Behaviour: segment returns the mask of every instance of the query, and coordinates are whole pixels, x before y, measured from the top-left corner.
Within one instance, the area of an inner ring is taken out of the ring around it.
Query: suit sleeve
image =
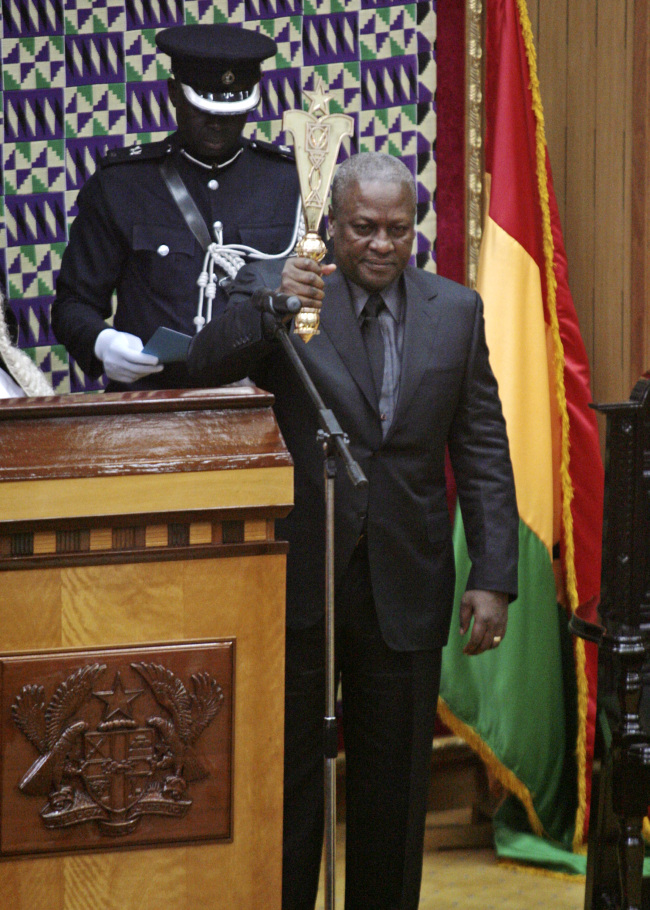
[[[210,322],[193,338],[188,355],[188,370],[193,381],[208,386],[224,385],[249,377],[258,384],[263,384],[264,363],[278,343],[272,341],[265,318],[253,304],[251,298],[255,290],[264,287],[278,288],[283,261],[265,263],[255,263],[242,267],[229,291],[229,301],[224,311]]]
[[[507,593],[512,600],[517,594],[518,538],[519,520],[506,426],[502,411],[497,382],[490,365],[485,333],[482,300],[475,294],[476,303],[471,342],[460,401],[452,425],[448,444],[472,567],[467,585],[468,589],[498,590]]]

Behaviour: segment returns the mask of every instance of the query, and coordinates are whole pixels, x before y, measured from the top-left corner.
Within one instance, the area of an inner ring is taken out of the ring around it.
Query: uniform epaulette
[[[281,157],[288,161],[295,162],[294,150],[290,147],[256,139],[249,142],[249,147],[254,150]]]
[[[101,159],[100,163],[102,167],[106,167],[116,164],[147,160],[153,160],[165,157],[171,151],[172,145],[169,139],[159,141],[142,145],[138,143],[128,147],[115,148],[108,150],[105,156]]]

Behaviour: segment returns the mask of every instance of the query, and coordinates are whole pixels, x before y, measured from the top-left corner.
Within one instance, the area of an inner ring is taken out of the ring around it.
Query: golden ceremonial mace
[[[320,263],[326,252],[326,246],[318,232],[333,176],[340,146],[344,137],[353,135],[354,122],[351,116],[344,114],[329,114],[331,96],[327,95],[322,78],[318,77],[314,92],[303,92],[310,102],[309,111],[291,109],[283,114],[283,128],[292,134],[301,195],[307,230],[306,234],[299,240],[294,251],[298,256],[307,257]],[[319,330],[319,310],[304,306],[294,319],[294,331],[307,343]]]

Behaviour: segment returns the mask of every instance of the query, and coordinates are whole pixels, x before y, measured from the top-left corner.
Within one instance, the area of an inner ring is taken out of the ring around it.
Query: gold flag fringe
[[[439,696],[438,703],[438,715],[447,728],[451,730],[454,734],[462,738],[479,757],[502,786],[509,792],[517,797],[525,808],[529,822],[534,833],[541,837],[544,833],[543,826],[535,810],[530,792],[524,783],[509,769],[500,761],[493,751],[475,730],[455,716],[443,699]]]
[[[576,577],[572,511],[573,485],[569,470],[570,458],[569,432],[570,428],[564,379],[565,360],[557,313],[557,282],[555,273],[554,246],[551,227],[545,131],[533,35],[525,0],[516,0],[529,68],[530,83],[536,126],[536,152],[538,187],[541,207],[548,310],[554,349],[556,394],[561,423],[561,448],[560,477],[562,493],[562,524],[564,540],[564,561],[566,590],[571,610],[575,612],[579,606]],[[583,841],[586,807],[586,727],[588,703],[588,689],[584,641],[576,637],[574,645],[578,699],[578,734],[576,746],[578,803],[572,848],[578,853]]]

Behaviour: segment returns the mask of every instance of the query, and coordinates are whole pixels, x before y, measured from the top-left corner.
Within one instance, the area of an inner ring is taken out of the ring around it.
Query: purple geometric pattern
[[[56,345],[56,339],[52,332],[50,319],[51,297],[36,297],[14,301],[11,306],[17,318],[19,331],[18,343],[20,347],[30,348],[45,345]]]
[[[358,37],[357,32],[358,18],[356,13],[333,14],[327,17],[319,16],[305,16],[303,20],[303,46],[304,64],[309,65],[318,65],[326,63],[350,61],[356,61],[359,56]]]
[[[361,88],[363,109],[373,109],[419,103],[422,99],[429,102],[430,98],[420,99],[418,95],[418,64],[417,57],[402,57],[393,59],[385,60],[361,61]]]
[[[284,111],[289,109],[301,107],[301,70],[297,68],[274,71],[266,74],[260,87],[261,93],[261,104],[249,119],[251,122],[281,119]]]
[[[4,158],[4,191],[6,195],[43,193],[65,190],[64,155],[65,144],[63,140],[54,140],[46,143],[40,142],[13,144],[7,142],[3,148]]]
[[[5,141],[20,142],[63,138],[63,89],[40,91],[4,91],[4,111]]]
[[[16,39],[4,39],[3,44],[4,61],[3,66],[3,83],[5,90],[13,89],[17,90],[64,87],[66,83],[64,56],[64,40],[62,36],[32,38],[29,42]]]
[[[23,299],[51,295],[60,266],[65,244],[62,242],[50,245],[8,246],[6,250],[7,276],[7,294],[10,299]]]
[[[169,73],[167,65],[170,58],[157,56],[155,42],[155,32],[150,30],[125,31],[124,38],[124,45],[126,72],[126,82],[149,82],[166,78]]]
[[[90,34],[103,31],[116,33],[123,32],[126,26],[125,4],[123,0],[93,0],[92,5],[86,0],[65,0],[65,8],[64,13],[66,34]]]
[[[20,196],[14,195],[5,197],[5,218],[8,246],[20,246],[31,244],[65,242],[66,236],[64,196],[61,192],[30,196]]]
[[[173,110],[167,96],[167,85],[165,81],[153,83],[132,83],[127,85],[127,131],[137,133],[163,130],[172,131],[175,127],[175,122],[173,116]]]
[[[269,141],[291,142],[282,127],[283,111],[307,106],[302,90],[313,90],[318,76],[324,80],[330,100],[330,113],[344,112],[352,116],[355,135],[342,143],[340,160],[359,150],[376,149],[400,156],[416,178],[418,204],[415,261],[430,269],[434,260],[436,228],[434,147],[436,131],[435,0],[172,0],[3,0],[0,118],[4,130],[0,158],[4,176],[0,198],[0,281],[4,278],[8,297],[19,318],[20,343],[48,375],[59,392],[101,389],[101,384],[86,378],[51,334],[50,309],[67,233],[77,211],[77,194],[109,148],[162,139],[176,126],[165,88],[170,59],[156,51],[155,34],[160,28],[187,23],[232,23],[260,31],[277,41],[277,55],[264,63],[260,107],[251,115],[245,134]]]
[[[126,9],[127,29],[142,29],[170,27],[183,24],[184,20],[182,0],[126,0]]]
[[[124,84],[93,84],[65,89],[65,117],[66,135],[67,139],[119,134],[124,131],[126,122],[126,111]]]
[[[115,83],[124,82],[124,55],[122,35],[92,34],[92,35],[66,36],[65,50],[67,85],[72,86],[100,83]]]
[[[301,0],[245,0],[245,21],[270,19],[288,16],[298,16],[302,14]]]
[[[3,38],[55,35],[63,34],[63,0],[2,0]]]

